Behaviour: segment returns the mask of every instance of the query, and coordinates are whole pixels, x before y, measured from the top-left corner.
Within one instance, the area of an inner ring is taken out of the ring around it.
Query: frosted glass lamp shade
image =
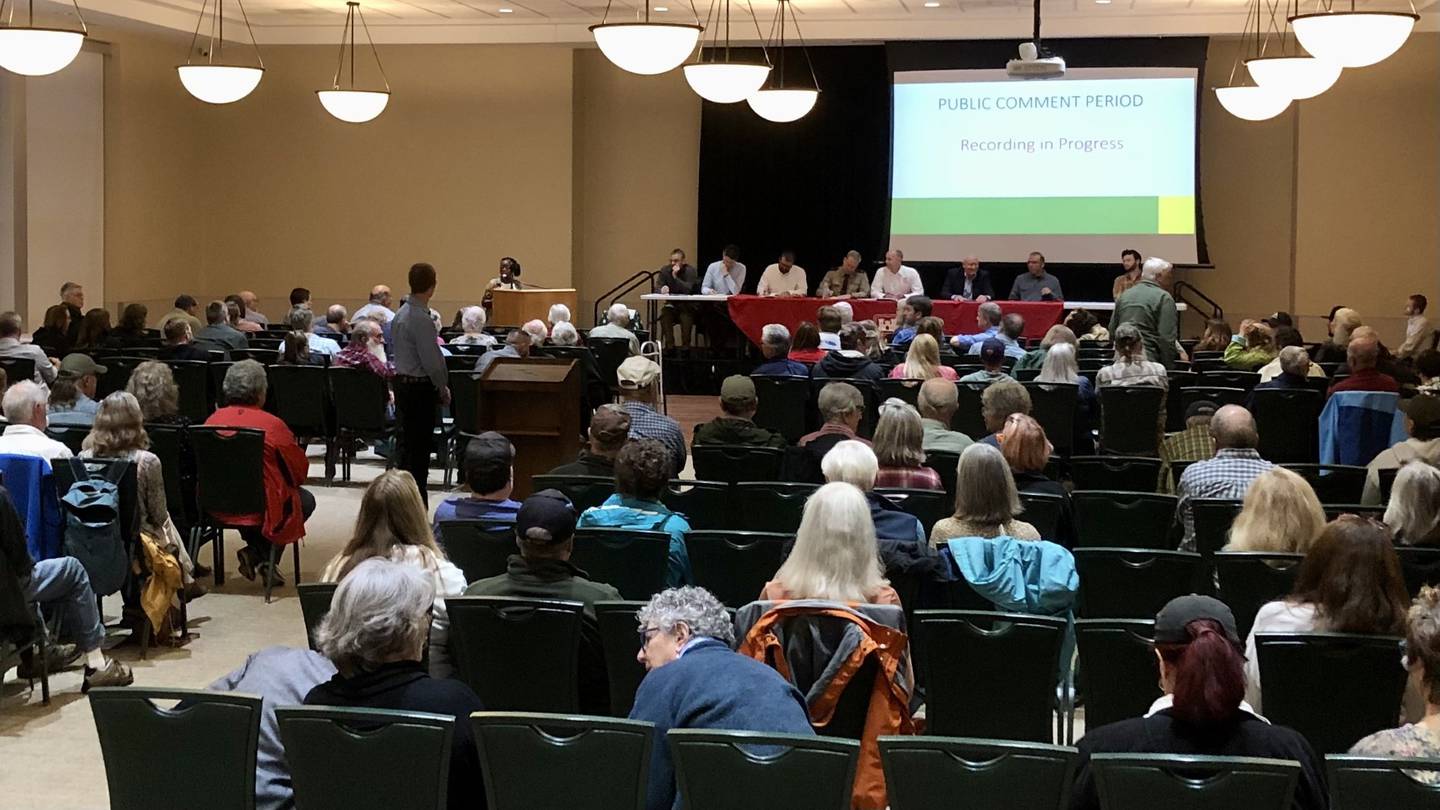
[[[328,113],[342,121],[352,123],[365,123],[379,116],[387,106],[390,95],[389,91],[373,91],[333,89],[316,91],[317,96]]]
[[[1414,13],[1341,11],[1298,15],[1289,19],[1298,42],[1313,56],[1350,68],[1363,67],[1375,64],[1394,54],[1407,40],[1419,18]]]
[[[1282,113],[1290,104],[1292,100],[1289,96],[1260,87],[1243,86],[1215,88],[1217,99],[1226,111],[1239,118],[1250,121],[1258,121],[1270,119]]]
[[[28,76],[42,76],[52,74],[68,66],[78,54],[85,39],[85,34],[80,31],[30,27],[0,27],[0,67],[18,74]]]
[[[747,98],[747,102],[754,112],[761,117],[772,122],[783,123],[792,122],[805,116],[814,106],[818,98],[819,91],[814,89],[771,89],[756,91]]]
[[[1339,64],[1309,56],[1255,57],[1245,61],[1246,68],[1257,85],[1288,96],[1296,100],[1312,98],[1328,90],[1340,76],[1343,67]]]
[[[642,75],[654,75],[667,72],[683,64],[693,51],[703,30],[702,26],[691,24],[641,22],[637,23],[604,23],[589,27],[597,44],[608,60],[623,70]]]
[[[735,103],[743,100],[762,87],[772,69],[766,64],[724,63],[687,64],[683,69],[686,80],[692,89],[704,99],[717,103]]]
[[[181,66],[177,68],[181,83],[190,94],[201,101],[213,104],[228,104],[247,97],[258,85],[265,73],[261,67],[198,64]]]

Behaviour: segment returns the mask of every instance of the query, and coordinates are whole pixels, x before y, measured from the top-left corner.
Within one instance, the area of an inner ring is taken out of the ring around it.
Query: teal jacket
[[[685,538],[691,527],[683,516],[658,502],[626,497],[617,493],[612,495],[600,506],[587,509],[580,515],[576,528],[618,528],[649,531],[663,531],[670,534],[669,563],[667,586],[672,587],[694,584]]]
[[[1000,611],[1048,615],[1064,614],[1072,608],[1078,589],[1078,577],[1071,552],[1057,544],[1046,541],[1024,541],[1005,536],[990,539],[974,537],[951,538],[947,543],[948,551],[963,577],[977,593],[991,601]]]

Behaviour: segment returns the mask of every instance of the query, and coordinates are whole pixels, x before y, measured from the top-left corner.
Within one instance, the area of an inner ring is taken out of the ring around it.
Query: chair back
[[[630,355],[630,341],[625,337],[587,337],[586,344],[594,354],[600,374],[605,383],[614,392],[618,387],[618,378],[617,374],[619,367]]]
[[[1284,467],[1302,476],[1311,486],[1322,504],[1329,505],[1342,504],[1346,505],[1361,504],[1364,486],[1368,470],[1365,466],[1324,464],[1285,464]]]
[[[1157,386],[1124,386],[1111,385],[1098,387],[1101,406],[1101,444],[1107,452],[1125,455],[1158,456],[1160,418],[1165,406],[1166,390]]]
[[[928,810],[949,805],[956,796],[965,796],[965,806],[979,810],[1006,808],[1026,808],[1030,810],[1063,810],[1069,806],[1069,794],[1079,753],[1072,748],[1042,744],[982,739],[917,736],[885,736],[878,739],[891,810]]]
[[[1282,598],[1292,591],[1304,555],[1264,552],[1217,552],[1213,559],[1218,598],[1232,609],[1240,638],[1247,638],[1260,608],[1265,604]]]
[[[588,573],[593,581],[611,584],[628,600],[647,600],[654,594],[665,589],[668,575],[670,534],[664,531],[650,531],[615,528],[584,528],[576,531],[571,561]]]
[[[1067,457],[1072,453],[1075,431],[1075,425],[1079,410],[1079,384],[1031,382],[1022,383],[1029,393],[1032,404],[1031,415],[1040,423],[1056,454]]]
[[[99,401],[113,392],[125,390],[133,370],[141,363],[150,358],[131,356],[105,358],[102,364],[106,367],[106,371],[98,376],[95,399]],[[26,379],[31,379],[31,376],[22,377],[8,376],[9,380]]]
[[[202,797],[204,805],[215,810],[255,810],[256,759],[262,707],[261,697],[230,693],[183,689],[147,689],[135,687],[96,687],[88,694],[105,766],[111,808],[191,807]],[[165,778],[155,778],[154,754],[165,751]],[[155,705],[155,701],[181,701],[187,707],[183,712]]]
[[[927,731],[938,736],[982,737],[1047,743],[1053,741],[1052,710],[1054,706],[1061,651],[1067,624],[1063,618],[983,611],[942,611],[922,610],[915,613],[915,646],[924,650],[920,658],[927,690]]]
[[[281,706],[274,709],[277,729],[282,742],[297,806],[317,810],[341,810],[358,807],[411,808],[415,810],[442,810],[446,807],[451,745],[456,718],[446,715],[365,708],[335,708],[308,706]]]
[[[594,604],[609,683],[611,715],[627,718],[633,705],[635,695],[646,674],[645,668],[635,658],[639,649],[637,611],[647,603],[639,601],[602,601]]]
[[[669,509],[684,516],[694,530],[721,530],[733,522],[730,513],[730,485],[722,482],[674,479],[662,494],[662,501]]]
[[[1192,552],[1138,548],[1086,548],[1074,549],[1075,568],[1079,579],[1079,614],[1087,618],[1117,618],[1150,619],[1171,599],[1204,589],[1202,556]]]
[[[328,613],[338,584],[333,582],[300,583],[296,585],[309,648],[314,651],[318,651],[315,634],[321,622]]]
[[[172,372],[178,391],[178,413],[194,422],[203,422],[213,410],[214,399],[210,391],[208,364],[203,361],[184,361],[173,360],[165,362]]]
[[[537,806],[537,788],[543,785],[543,805],[568,810],[645,810],[654,726],[649,722],[533,713],[475,712],[470,718],[479,755],[488,808],[516,808]]]
[[[386,407],[389,401],[388,387],[385,380],[370,372],[354,368],[331,366],[325,369],[335,409],[336,425],[340,430],[360,434],[378,434],[386,429]]]
[[[1249,408],[1254,416],[1259,436],[1258,451],[1262,457],[1275,463],[1313,463],[1318,461],[1318,424],[1324,401],[1324,392],[1304,389],[1278,389],[1260,388],[1250,394]]]
[[[1154,620],[1150,619],[1081,619],[1076,621],[1075,630],[1079,661],[1077,669],[1080,690],[1084,700],[1085,722],[1087,731],[1121,720],[1143,716],[1160,695],[1158,667],[1154,651]]]
[[[35,362],[33,358],[25,357],[6,357],[0,356],[0,370],[4,371],[10,384],[17,382],[34,379],[35,373]]]
[[[1413,598],[1418,596],[1421,587],[1428,585],[1435,586],[1440,585],[1440,548],[1420,546],[1396,546],[1396,551],[1406,583],[1408,593]]]
[[[78,455],[82,450],[84,441],[91,431],[91,426],[65,425],[50,423],[46,428],[44,432],[46,436],[65,445],[74,455]]]
[[[1075,490],[1102,490],[1153,493],[1158,490],[1159,476],[1164,462],[1158,458],[1107,455],[1109,456],[1075,456],[1069,459],[1070,472]]]
[[[480,399],[479,394],[480,376],[468,370],[458,371],[452,370],[447,373],[452,397],[450,410],[454,420],[454,427],[457,432],[476,434],[480,432],[478,408]]]
[[[202,426],[192,426],[186,430],[196,457],[197,501],[202,514],[242,515],[263,513],[267,507],[263,484],[264,432],[260,429]]]
[[[1248,391],[1254,388],[1259,382],[1260,376],[1258,372],[1232,369],[1223,369],[1207,368],[1202,371],[1201,378],[1205,385],[1222,387],[1237,388]]]
[[[794,534],[799,528],[805,502],[819,487],[815,484],[791,482],[739,482],[733,488],[734,503],[746,505],[734,519],[740,530]]]
[[[691,450],[695,474],[698,479],[734,484],[740,481],[783,481],[782,474],[785,451],[779,448],[739,445],[692,445]]]
[[[161,462],[168,510],[182,534],[187,532],[196,517],[192,512],[195,498],[192,480],[182,478],[182,469],[193,469],[193,454],[184,436],[184,428],[179,425],[146,423],[144,427],[149,438],[151,451]]]
[[[896,488],[877,488],[875,492],[893,503],[905,512],[917,518],[922,525],[927,537],[937,521],[953,516],[954,510],[954,498],[943,491]]]
[[[1142,808],[1165,808],[1169,810],[1289,810],[1300,772],[1300,763],[1286,760],[1158,754],[1094,754],[1091,763],[1102,810],[1138,810]]]
[[[986,383],[957,383],[958,408],[951,421],[951,429],[960,432],[977,440],[989,434],[982,415],[982,396]]]
[[[940,479],[945,492],[952,503],[956,495],[957,485],[959,453],[950,451],[932,450],[927,450],[925,465],[936,471]]]
[[[733,810],[746,807],[770,807],[791,810],[846,810],[851,807],[851,791],[860,752],[860,742],[823,737],[732,731],[677,729],[669,731],[668,738],[675,762],[677,787],[682,806],[689,810]]]
[[[781,433],[789,444],[796,444],[807,432],[807,411],[810,394],[810,382],[808,378],[758,375],[751,378],[756,388],[758,407],[753,420],[758,426]]]
[[[1332,810],[1370,810],[1377,807],[1386,810],[1431,810],[1440,805],[1440,759],[1377,758],[1343,755],[1327,755],[1326,765]]]
[[[1228,543],[1231,526],[1243,507],[1243,501],[1239,499],[1213,498],[1193,498],[1189,500],[1194,530],[1195,549],[1208,561]]]
[[[325,368],[318,366],[294,365],[272,365],[266,368],[269,390],[268,401],[274,412],[296,435],[321,437],[334,435],[334,408],[329,392]]]
[[[1399,468],[1383,468],[1378,471],[1379,486],[1381,497],[1381,502],[1388,504],[1390,499],[1394,484],[1399,472]]]
[[[558,490],[569,498],[578,513],[592,507],[599,506],[616,491],[614,477],[598,476],[581,476],[549,475],[532,475],[532,491],[537,492],[551,488]]]
[[[1109,490],[1072,492],[1072,500],[1078,537],[1077,545],[1083,547],[1128,547],[1162,549],[1173,548],[1175,543],[1170,542],[1178,503],[1177,496],[1148,493],[1125,492]]]
[[[440,533],[440,544],[446,555],[463,573],[467,583],[507,573],[509,556],[519,553],[514,525],[509,523],[497,523],[481,520],[447,520],[438,522]]]
[[[1407,672],[1401,665],[1400,639],[1395,637],[1329,633],[1291,634],[1255,634],[1264,713],[1273,723],[1291,727],[1305,736],[1318,753],[1344,753],[1358,740],[1374,732],[1393,727],[1399,714]]]
[[[738,608],[756,599],[767,582],[772,579],[783,561],[786,544],[794,542],[794,536],[781,533],[701,530],[687,533],[686,543],[696,584],[707,589],[725,605]]]
[[[918,409],[918,397],[920,388],[923,381],[915,379],[896,379],[887,378],[876,381],[876,385],[879,401],[883,402],[890,398],[896,398]]]
[[[450,625],[450,648],[456,662],[456,675],[474,690],[485,707],[505,711],[540,711],[575,712],[578,708],[578,667],[583,603],[577,602],[500,597],[464,596],[445,599]]]
[[[1062,495],[1046,493],[1034,493],[1020,492],[1019,497],[1024,509],[1016,518],[1032,525],[1043,539],[1057,539],[1060,523],[1065,507],[1065,499]]]

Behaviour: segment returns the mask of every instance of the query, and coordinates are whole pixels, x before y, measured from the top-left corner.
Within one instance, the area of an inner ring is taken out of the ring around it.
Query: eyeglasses
[[[656,627],[643,628],[638,631],[638,635],[641,649],[647,647],[649,642],[654,636],[660,632],[660,628]]]

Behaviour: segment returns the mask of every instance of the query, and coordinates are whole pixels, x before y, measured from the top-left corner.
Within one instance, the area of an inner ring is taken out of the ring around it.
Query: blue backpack
[[[110,463],[103,478],[93,478],[83,462],[73,458],[68,460],[74,481],[60,500],[65,517],[63,548],[66,555],[75,557],[85,569],[89,577],[92,590],[98,597],[118,592],[124,584],[128,571],[129,555],[121,532],[119,482],[129,465],[121,463]]]

